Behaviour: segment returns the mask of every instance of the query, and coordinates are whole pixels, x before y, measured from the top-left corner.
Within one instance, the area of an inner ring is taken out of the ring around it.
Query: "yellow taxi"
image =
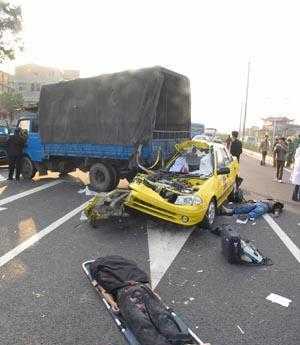
[[[191,226],[197,224],[210,228],[215,220],[217,209],[229,196],[233,196],[239,171],[239,165],[235,157],[234,159],[224,145],[205,141],[186,141],[176,146],[177,152],[164,168],[158,171],[147,174],[138,174],[130,185],[130,192],[125,202],[125,206],[164,220],[186,226]]]

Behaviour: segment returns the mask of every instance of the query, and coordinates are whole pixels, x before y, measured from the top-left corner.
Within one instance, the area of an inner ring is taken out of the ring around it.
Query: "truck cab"
[[[1,121],[0,124],[0,164],[6,164],[7,162],[6,141],[7,142],[10,133],[10,129],[7,122],[5,121]]]

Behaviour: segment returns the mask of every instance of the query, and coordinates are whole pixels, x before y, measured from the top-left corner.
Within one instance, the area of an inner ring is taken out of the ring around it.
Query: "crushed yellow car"
[[[229,196],[233,198],[238,179],[239,165],[237,161],[222,144],[203,141],[186,141],[176,145],[177,152],[164,168],[157,171],[148,171],[144,174],[137,174],[128,190],[118,189],[104,195],[95,197],[85,209],[85,213],[90,220],[92,225],[100,220],[127,215],[126,210],[133,209],[157,218],[185,226],[191,226],[197,224],[210,228],[215,220],[217,209]]]
[[[222,144],[203,141],[186,141],[176,146],[177,152],[173,158],[168,163],[165,168],[155,173],[145,174],[138,174],[130,185],[130,191],[124,203],[125,206],[164,220],[186,226],[191,226],[197,224],[210,228],[215,220],[217,209],[229,196],[233,196],[235,186],[239,171],[239,165],[237,161]]]

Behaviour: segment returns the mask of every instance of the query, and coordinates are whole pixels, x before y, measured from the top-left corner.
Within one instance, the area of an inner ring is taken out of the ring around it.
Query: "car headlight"
[[[179,196],[178,196],[175,202],[175,204],[180,205],[198,205],[202,203],[203,202],[201,198],[197,196],[193,195],[187,195],[185,196],[181,195]]]

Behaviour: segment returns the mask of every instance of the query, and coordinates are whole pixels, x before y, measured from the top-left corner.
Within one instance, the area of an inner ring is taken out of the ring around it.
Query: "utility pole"
[[[242,141],[244,141],[246,127],[247,113],[248,95],[249,88],[250,70],[250,66],[251,64],[249,59],[248,64],[247,80],[246,91],[245,105],[244,112],[243,130],[242,137]]]
[[[243,103],[241,103],[240,115],[239,122],[239,133],[241,133],[242,125],[243,110]]]

